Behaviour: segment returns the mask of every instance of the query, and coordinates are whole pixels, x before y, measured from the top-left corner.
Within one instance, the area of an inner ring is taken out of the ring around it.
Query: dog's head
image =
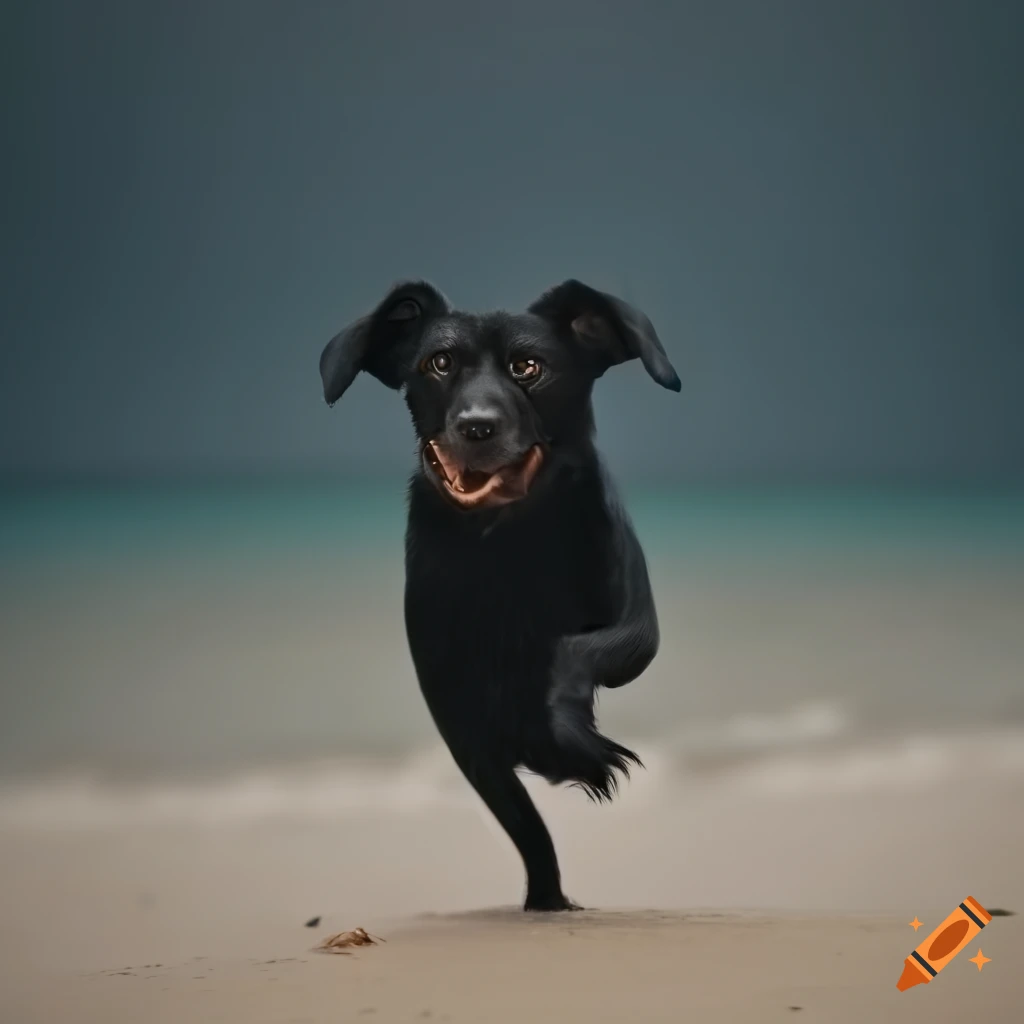
[[[417,434],[424,472],[454,505],[467,510],[499,507],[524,497],[544,472],[589,438],[592,428],[590,400],[593,381],[614,365],[639,357],[653,380],[676,392],[681,384],[647,316],[618,299],[571,279],[545,293],[523,314],[492,313],[479,316],[454,310],[442,294],[424,281],[397,285],[372,313],[350,325],[328,343],[319,362],[325,398],[332,406],[363,370],[393,389],[404,389]]]

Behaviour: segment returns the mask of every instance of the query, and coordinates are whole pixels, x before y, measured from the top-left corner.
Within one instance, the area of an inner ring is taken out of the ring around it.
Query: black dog
[[[575,782],[597,801],[612,798],[620,774],[641,763],[635,753],[599,734],[594,723],[595,686],[618,687],[636,678],[657,654],[659,631],[644,557],[629,520],[611,490],[593,444],[592,382],[614,365],[638,356],[654,381],[677,392],[681,385],[648,318],[623,302],[571,279],[540,297],[524,315],[457,313],[437,290],[423,282],[396,286],[374,312],[346,328],[327,345],[319,362],[325,397],[332,406],[362,370],[391,388],[404,390],[420,446],[420,463],[410,483],[406,548],[405,621],[412,657],[429,710],[456,763],[516,844],[526,866],[526,910],[575,909],[562,891],[558,863],[549,832],[514,770],[521,765],[554,783]]]

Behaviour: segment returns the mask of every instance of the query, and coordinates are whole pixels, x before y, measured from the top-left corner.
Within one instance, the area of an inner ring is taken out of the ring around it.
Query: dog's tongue
[[[539,448],[533,448],[522,463],[502,468],[492,474],[480,471],[463,470],[446,454],[441,446],[431,443],[431,449],[447,478],[449,494],[460,504],[466,507],[501,505],[524,497],[543,457]]]
[[[456,497],[468,504],[476,504],[494,496],[506,496],[506,492],[515,489],[515,483],[521,475],[520,468],[510,465],[492,473],[470,470],[458,472],[451,480],[451,487],[456,493]],[[509,493],[507,497],[521,496]]]
[[[496,473],[492,474],[480,471],[467,470],[456,475],[454,482],[456,489],[468,493],[473,493],[483,488],[495,477],[500,477],[505,470],[500,470]]]

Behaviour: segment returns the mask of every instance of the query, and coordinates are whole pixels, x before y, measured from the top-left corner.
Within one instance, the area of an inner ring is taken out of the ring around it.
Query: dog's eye
[[[421,364],[420,368],[423,373],[432,372],[439,375],[445,375],[451,370],[453,363],[451,355],[446,352],[438,352],[424,360]]]
[[[514,379],[521,382],[531,381],[537,378],[541,372],[541,365],[539,361],[531,358],[514,361],[510,365],[510,371]]]

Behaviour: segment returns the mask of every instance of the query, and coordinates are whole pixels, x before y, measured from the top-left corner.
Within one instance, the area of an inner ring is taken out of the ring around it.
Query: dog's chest
[[[447,671],[508,671],[515,674],[546,667],[559,636],[579,631],[602,619],[606,576],[601,554],[579,528],[478,537],[440,538],[425,530],[412,535],[407,556],[406,623],[411,649],[418,668],[444,665]]]

